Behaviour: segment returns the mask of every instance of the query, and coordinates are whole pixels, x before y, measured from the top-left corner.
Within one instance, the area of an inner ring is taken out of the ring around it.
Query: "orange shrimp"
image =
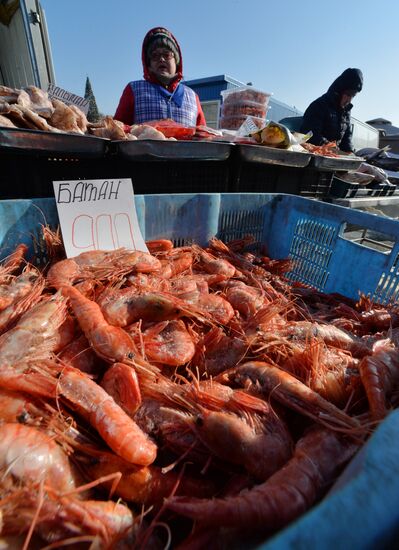
[[[59,289],[63,286],[72,286],[75,281],[89,279],[106,280],[111,277],[117,277],[125,275],[131,272],[139,272],[148,273],[159,270],[161,266],[160,261],[156,258],[147,253],[139,251],[132,251],[123,248],[113,251],[103,251],[97,250],[83,253],[71,259],[63,260],[52,265],[47,275],[47,280],[49,285]]]
[[[371,416],[373,420],[381,420],[388,414],[386,401],[387,397],[399,383],[399,358],[398,349],[394,347],[390,340],[382,340],[377,342],[374,346],[373,354],[365,357],[360,361],[359,368],[361,380],[365,390],[370,408]]]
[[[213,327],[210,331],[206,333],[198,344],[196,354],[193,359],[192,364],[200,368],[200,372],[205,372],[213,376],[218,374],[237,365],[238,362],[244,358],[248,350],[248,346],[243,338],[227,336],[221,327]]]
[[[135,413],[141,404],[141,393],[137,374],[133,368],[123,363],[114,363],[106,372],[101,381],[101,386],[129,416],[133,417]]]
[[[293,376],[277,367],[260,361],[251,361],[234,368],[227,372],[220,375],[218,381],[230,381],[252,390],[258,394],[273,398],[287,407],[296,411],[331,429],[352,431],[360,428],[359,422],[323,398]]]
[[[169,497],[176,487],[177,494],[201,497],[211,497],[215,490],[215,484],[210,480],[193,477],[189,475],[180,476],[172,471],[165,472],[158,466],[137,467],[110,453],[102,451],[82,458],[82,466],[92,480],[108,477],[114,473],[120,472],[121,477],[117,485],[111,480],[104,483],[105,487],[115,489],[115,495],[127,501],[146,505],[155,504],[160,505],[165,497]]]
[[[260,289],[251,287],[240,281],[234,281],[234,284],[229,286],[226,291],[226,298],[229,303],[246,318],[248,318],[264,305],[266,300],[265,293]]]
[[[69,496],[63,496],[56,492],[47,489],[43,494],[39,494],[30,487],[23,487],[9,492],[2,502],[3,522],[3,534],[27,533],[23,548],[27,548],[33,534],[39,535],[42,540],[40,547],[43,547],[43,540],[53,543],[47,547],[52,548],[62,546],[67,543],[80,547],[82,542],[90,542],[100,548],[115,548],[122,539],[127,544],[134,543],[134,522],[132,513],[127,506],[112,501],[82,500]]]
[[[0,284],[0,312],[11,304],[22,298],[30,292],[34,284],[38,279],[42,279],[42,289],[44,285],[43,279],[37,270],[32,268],[26,268],[22,274],[16,277],[11,278],[8,284]]]
[[[332,482],[342,466],[351,458],[358,448],[357,445],[344,439],[335,433],[324,429],[316,429],[303,436],[297,443],[294,454],[290,461],[263,483],[249,490],[242,491],[239,495],[223,499],[201,500],[188,497],[172,497],[166,500],[167,509],[198,520],[207,525],[228,526],[246,530],[258,529],[262,533],[275,531],[283,527],[309,509],[322,493],[326,486]]]
[[[0,333],[13,323],[26,311],[31,308],[37,303],[44,288],[44,278],[34,269],[26,268],[21,275],[17,277],[8,285],[4,287],[4,292],[1,298],[2,306],[0,309]]]
[[[40,302],[21,317],[16,326],[4,333],[0,337],[0,368],[8,365],[12,365],[20,361],[25,361],[31,356],[37,360],[42,356],[47,357],[57,346],[59,341],[58,336],[58,329],[66,319],[66,301],[59,293],[48,299],[46,299]]]
[[[258,416],[248,413],[244,416],[224,411],[210,411],[197,405],[199,413],[195,418],[193,429],[205,446],[219,458],[230,463],[242,465],[249,473],[259,480],[265,480],[287,462],[292,453],[293,442],[286,426],[276,413],[271,411],[266,415]]]
[[[122,327],[129,325],[141,319],[147,321],[157,322],[167,320],[176,319],[183,316],[193,317],[204,322],[208,322],[201,310],[177,298],[171,294],[163,292],[154,292],[138,293],[134,287],[130,287],[117,291],[107,291],[99,297],[98,302],[106,320],[112,325]]]
[[[61,372],[58,382],[58,391],[91,424],[114,452],[129,462],[139,465],[149,465],[155,460],[157,451],[156,445],[147,437],[137,425],[122,409],[107,392],[82,372],[70,367],[64,367]]]
[[[86,373],[95,375],[102,371],[105,363],[99,358],[91,347],[89,342],[84,334],[82,334],[62,349],[58,354],[59,359],[63,362]]]
[[[0,469],[6,469],[7,473],[22,482],[27,481],[39,484],[42,480],[48,486],[62,492],[68,492],[74,489],[76,485],[69,461],[64,451],[54,440],[45,433],[32,426],[27,426],[14,423],[5,423],[0,425]]]
[[[197,255],[201,266],[204,268],[207,273],[223,275],[228,278],[234,277],[236,274],[236,268],[228,261],[224,259],[216,257],[210,253],[202,249],[198,245],[193,245],[193,250]]]
[[[168,365],[179,366],[184,364],[191,360],[195,352],[195,345],[183,322],[184,321],[165,321],[154,325],[145,330],[142,335],[146,357],[153,361]]]
[[[286,326],[281,332],[285,337],[303,339],[309,339],[310,337],[322,339],[327,345],[350,351],[353,355],[361,357],[370,353],[365,344],[362,340],[347,331],[338,328],[332,325],[325,325],[318,323],[303,321],[297,321]]]
[[[23,243],[19,243],[15,249],[9,256],[5,258],[0,268],[0,277],[4,277],[5,275],[9,275],[17,271],[20,267],[24,260],[25,256],[28,251],[28,246]]]
[[[31,397],[18,392],[7,390],[6,388],[0,387],[0,418],[2,422],[13,423],[18,423],[25,424],[34,422],[36,418],[44,416],[44,407]]]
[[[178,248],[174,253],[170,254],[165,258],[160,260],[162,265],[162,275],[165,279],[169,279],[187,270],[192,266],[193,262],[193,257],[192,252],[180,251],[178,253]]]
[[[207,294],[203,293],[199,295],[198,300],[196,304],[199,309],[205,314],[206,314],[212,318],[217,322],[226,325],[234,316],[234,312],[233,308],[229,302],[219,295],[213,294]]]
[[[146,241],[146,245],[150,253],[153,254],[157,252],[168,252],[174,248],[173,242],[171,240],[165,239],[158,239],[156,240]]]
[[[81,328],[93,349],[98,355],[106,360],[113,362],[123,362],[127,359],[133,359],[137,353],[137,349],[132,339],[124,330],[119,327],[109,325],[103,315],[99,305],[82,295],[75,287],[63,287],[62,292],[64,296],[68,297],[73,311]]]

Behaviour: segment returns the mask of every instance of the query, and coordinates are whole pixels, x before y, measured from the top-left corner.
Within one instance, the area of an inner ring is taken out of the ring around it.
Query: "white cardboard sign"
[[[47,92],[50,98],[58,99],[62,101],[67,105],[76,105],[86,116],[89,109],[89,100],[77,95],[71,93],[65,90],[50,83],[48,86]]]
[[[148,252],[139,227],[131,179],[110,179],[108,180],[92,180],[58,181],[53,182],[55,196],[64,244],[67,257],[74,257],[83,252],[95,250],[114,250],[121,247]]]

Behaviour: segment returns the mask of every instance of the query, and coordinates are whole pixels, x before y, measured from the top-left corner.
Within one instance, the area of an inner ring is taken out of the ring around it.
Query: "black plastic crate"
[[[329,194],[333,172],[319,171],[311,168],[293,167],[288,167],[280,165],[249,163],[239,163],[234,170],[234,176],[230,188],[230,192],[251,192],[280,193],[291,194],[320,199],[325,198]]]
[[[369,197],[392,196],[397,193],[396,186],[390,184],[378,183],[364,185],[348,182],[337,177],[334,177],[331,184],[330,196],[336,198],[346,198]]]

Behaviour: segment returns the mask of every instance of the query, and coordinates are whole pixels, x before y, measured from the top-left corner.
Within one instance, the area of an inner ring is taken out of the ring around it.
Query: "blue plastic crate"
[[[291,257],[294,261],[294,269],[288,275],[290,279],[305,283],[323,292],[337,292],[357,300],[360,291],[373,297],[375,301],[385,304],[396,300],[399,295],[399,221],[292,195],[274,194],[224,194],[211,194],[140,195],[135,197],[140,226],[146,240],[163,237],[171,238],[177,246],[194,242],[205,245],[214,234],[226,242],[247,234],[253,235],[257,240],[265,245],[269,256],[274,259]],[[44,251],[40,247],[40,224],[48,223],[51,227],[57,224],[57,215],[54,199],[0,201],[0,238],[2,257],[8,254],[19,241],[30,243],[34,235],[36,257],[43,262]],[[373,241],[367,245],[347,239],[347,230],[351,227],[355,228],[351,233],[360,238],[362,233],[370,234]],[[386,248],[382,247],[379,242],[383,237]]]
[[[357,298],[359,290],[372,295],[380,302],[395,300],[399,291],[398,273],[399,221],[290,195],[274,194],[184,194],[178,195],[139,195],[135,199],[140,227],[146,240],[164,237],[172,239],[177,246],[192,243],[206,244],[210,237],[217,236],[226,242],[250,234],[266,246],[271,258],[293,258],[295,266],[289,277],[305,282],[325,292],[339,292],[349,297]],[[331,550],[391,548],[399,529],[399,411],[394,411],[381,425],[358,456],[348,467],[346,481],[312,510],[261,546],[261,550],[273,550],[321,548]],[[42,223],[54,228],[58,223],[55,199],[0,201],[0,240],[2,258],[10,253],[18,242],[26,242],[39,263],[46,261],[45,252],[40,239]],[[391,242],[387,251],[376,250],[345,238],[345,230],[349,225],[375,232],[375,241],[384,236]]]

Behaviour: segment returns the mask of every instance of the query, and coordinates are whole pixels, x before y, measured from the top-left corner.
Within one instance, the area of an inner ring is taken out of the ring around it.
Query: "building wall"
[[[55,83],[55,79],[45,17],[38,0],[20,0],[20,5],[8,25],[0,23],[0,84],[17,88],[29,85],[35,85],[46,90],[50,81]]]

